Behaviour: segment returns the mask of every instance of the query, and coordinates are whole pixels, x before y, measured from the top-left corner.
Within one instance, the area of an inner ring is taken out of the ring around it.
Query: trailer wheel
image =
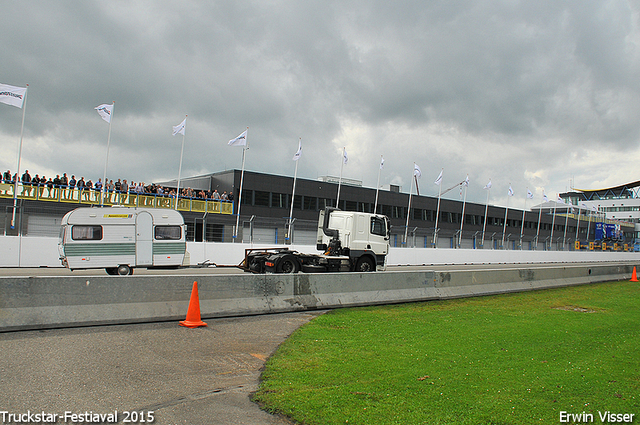
[[[288,256],[282,259],[279,263],[277,269],[278,272],[287,274],[296,273],[300,271],[300,265],[295,258],[296,257]]]
[[[127,265],[119,265],[117,269],[117,274],[122,276],[129,275],[133,274],[133,269],[132,269]]]
[[[371,258],[367,257],[360,257],[356,263],[356,266],[355,271],[358,272],[368,272],[375,271],[375,266]]]

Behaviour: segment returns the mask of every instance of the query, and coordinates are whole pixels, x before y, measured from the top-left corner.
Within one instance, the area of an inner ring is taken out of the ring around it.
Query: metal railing
[[[94,189],[82,189],[66,187],[51,187],[44,185],[36,185],[18,184],[17,198],[22,199],[42,201],[112,206],[117,205],[132,207],[141,207],[174,209],[176,201],[175,197],[152,194],[142,194],[127,192],[108,191],[103,193],[104,197],[101,202],[101,192]],[[186,211],[219,214],[233,214],[234,206],[233,202],[225,202],[199,198],[186,198],[180,197],[176,208],[180,211]],[[14,199],[15,184],[0,183],[0,198]]]

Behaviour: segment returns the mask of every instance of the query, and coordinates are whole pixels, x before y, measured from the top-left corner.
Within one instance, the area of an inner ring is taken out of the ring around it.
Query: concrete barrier
[[[406,302],[494,294],[598,282],[630,279],[633,265],[625,264],[600,264],[596,265],[578,265],[440,271],[407,271],[393,272],[277,275],[201,275],[197,277],[176,275],[158,276],[96,277],[0,277],[0,331],[174,320],[183,320],[186,315],[193,282],[197,279],[202,318],[206,318]]]

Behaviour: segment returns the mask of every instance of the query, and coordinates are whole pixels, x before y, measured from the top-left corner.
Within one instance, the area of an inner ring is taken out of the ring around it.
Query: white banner
[[[175,134],[180,134],[185,135],[186,121],[186,117],[179,125],[175,126],[173,126],[173,136],[177,135]]]
[[[235,138],[230,140],[227,145],[234,146],[246,146],[247,130],[245,130],[245,131]]]
[[[0,84],[0,103],[2,103],[21,108],[23,107],[24,98],[26,94],[27,88],[18,87],[4,84]]]
[[[294,155],[292,159],[294,160],[292,161],[297,161],[301,156],[302,150],[301,143],[301,139],[299,142],[299,146],[298,150]]]
[[[104,120],[109,123],[110,123],[111,117],[112,116],[113,104],[103,104],[94,108],[102,118]]]

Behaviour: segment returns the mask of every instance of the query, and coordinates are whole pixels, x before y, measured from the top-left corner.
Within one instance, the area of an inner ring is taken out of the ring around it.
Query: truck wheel
[[[133,274],[133,270],[127,265],[119,265],[117,269],[117,274],[122,276],[129,275]]]
[[[293,257],[288,256],[284,258],[279,262],[277,270],[279,273],[283,273],[287,274],[296,273],[300,270],[300,266],[297,260]]]
[[[375,271],[375,266],[372,260],[368,257],[362,257],[357,260],[355,271],[358,272],[368,272]]]

